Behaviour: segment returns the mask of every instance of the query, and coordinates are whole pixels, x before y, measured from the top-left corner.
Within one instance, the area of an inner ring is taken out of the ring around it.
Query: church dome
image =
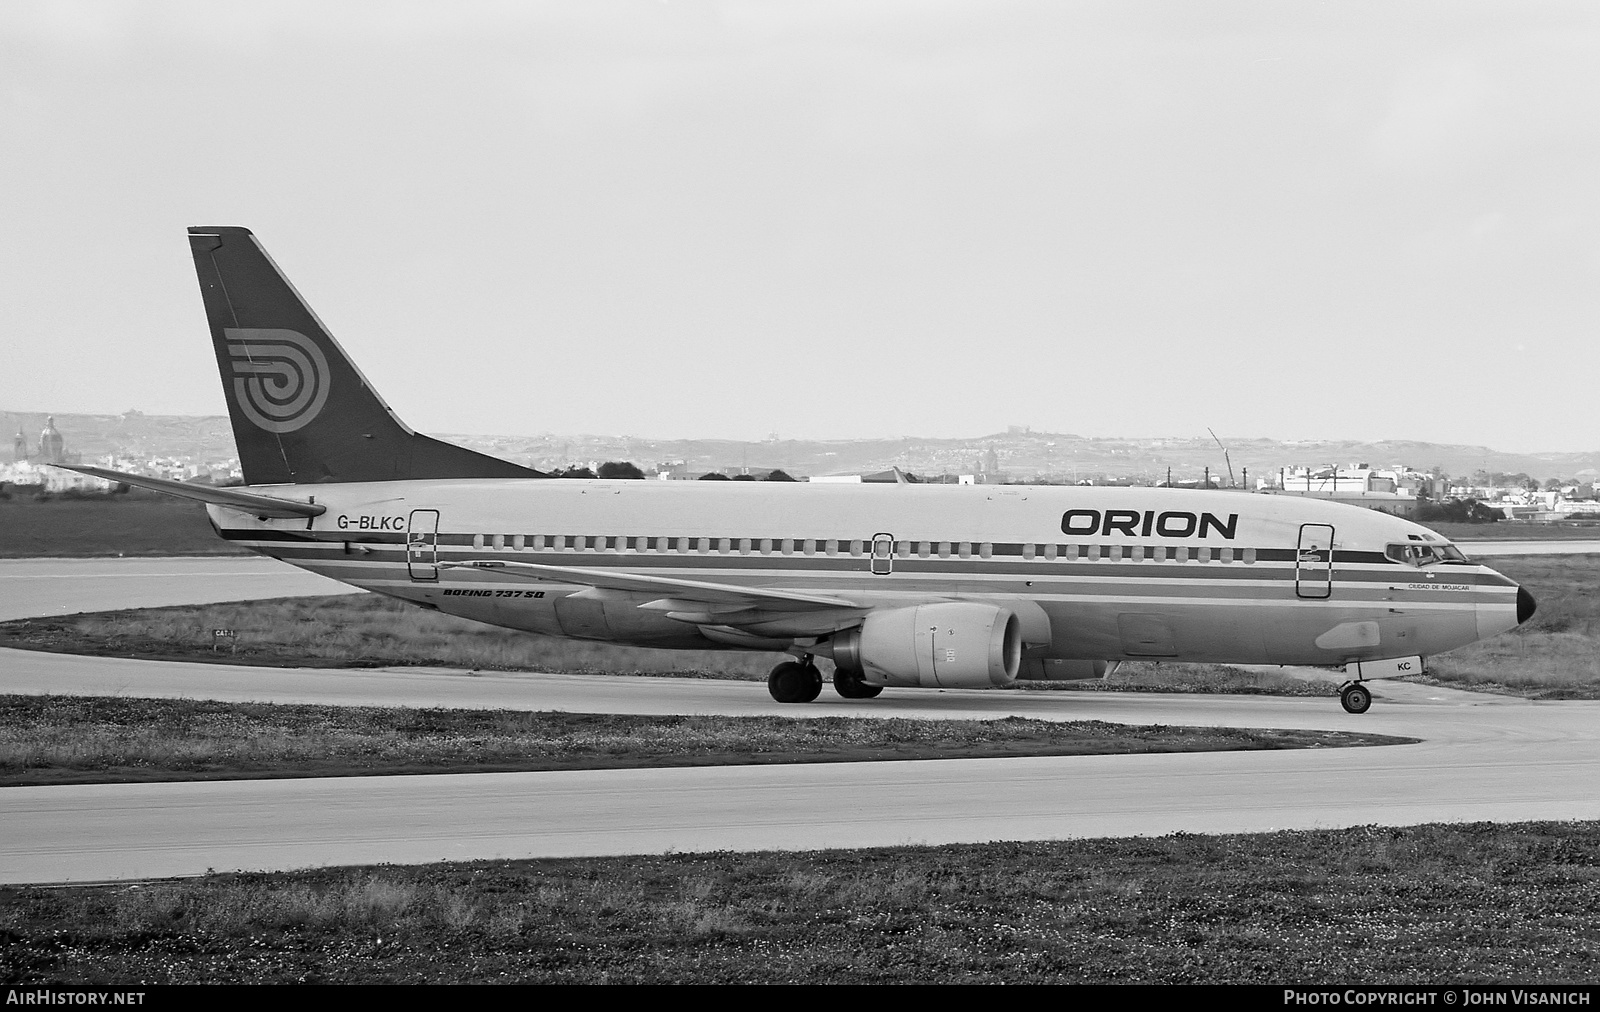
[[[46,425],[40,435],[40,454],[43,461],[50,462],[62,462],[64,458],[64,439],[56,428],[53,416],[48,416]]]

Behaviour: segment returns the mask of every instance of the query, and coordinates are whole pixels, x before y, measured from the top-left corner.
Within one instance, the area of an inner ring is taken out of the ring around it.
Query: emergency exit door
[[[877,575],[887,575],[891,573],[893,565],[894,543],[893,535],[886,533],[879,533],[873,537],[871,552],[871,572]]]
[[[407,531],[407,561],[410,578],[414,581],[437,581],[439,572],[437,544],[439,512],[435,510],[413,510],[410,514]]]
[[[1301,526],[1296,558],[1296,592],[1299,597],[1310,599],[1325,599],[1331,597],[1334,528],[1329,525],[1307,524]]]

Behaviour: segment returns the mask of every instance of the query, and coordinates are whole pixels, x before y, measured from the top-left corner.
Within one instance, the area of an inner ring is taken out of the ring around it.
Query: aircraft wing
[[[53,464],[58,467],[116,482],[137,486],[195,501],[218,505],[263,518],[308,518],[322,515],[328,508],[323,505],[280,498],[232,488],[223,488],[124,473],[96,466]]]
[[[864,610],[860,604],[841,598],[710,582],[647,575],[604,569],[569,567],[520,562],[489,560],[441,564],[441,568],[469,568],[499,572],[525,579],[586,585],[597,589],[661,595],[663,599],[654,610],[689,611],[688,605],[700,606],[701,612],[721,614],[752,610],[771,612],[825,611],[843,609]],[[651,602],[643,607],[657,606],[659,602]]]

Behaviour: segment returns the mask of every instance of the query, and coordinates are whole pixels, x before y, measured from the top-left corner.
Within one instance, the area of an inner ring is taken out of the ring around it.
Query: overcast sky
[[[1523,451],[1600,449],[1600,4],[1578,3],[807,2],[339,3],[6,1],[0,8],[0,408],[25,411],[217,414],[225,410],[183,229],[191,224],[251,227],[399,414],[423,432],[594,432],[653,437],[975,436],[1015,424],[1079,434],[1431,440]]]

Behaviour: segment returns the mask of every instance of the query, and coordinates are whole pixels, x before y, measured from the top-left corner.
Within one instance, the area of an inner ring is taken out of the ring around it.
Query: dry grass
[[[216,536],[202,505],[143,490],[132,490],[124,494],[53,498],[37,502],[29,496],[16,495],[0,501],[0,558],[100,556],[245,555],[247,551]]]
[[[1531,541],[1600,540],[1600,521],[1569,521],[1548,523],[1502,522],[1479,524],[1433,522],[1422,524],[1454,541],[1469,545],[1464,550],[1471,557],[1470,541]]]
[[[491,626],[372,594],[349,594],[318,598],[300,598],[94,613],[49,619],[31,619],[0,624],[0,645],[102,655],[295,666],[352,667],[437,666],[471,669],[732,678],[764,680],[776,660],[776,655],[714,650],[692,651],[638,648],[530,634]],[[237,649],[213,652],[212,629],[235,629]]]
[[[471,669],[726,678],[764,681],[779,655],[764,653],[648,649],[517,632],[419,608],[380,595],[348,595],[108,612],[0,623],[0,645],[114,656],[300,666],[441,666]],[[1333,682],[1309,682],[1270,672],[1245,671],[1227,666],[1131,662],[1105,680],[1020,684],[1029,689],[1315,695],[1336,695]],[[228,627],[237,631],[237,649],[214,652],[211,629]]]
[[[933,721],[902,718],[651,716],[540,712],[287,705],[81,696],[0,696],[0,787],[50,783],[633,767],[790,762],[818,762],[1333,747],[1393,743],[1402,739],[1332,732],[1120,725],[1094,721],[1059,722],[1022,719]]]
[[[33,619],[0,624],[0,645],[117,656],[311,666],[439,666],[477,669],[764,679],[778,656],[759,652],[654,650],[518,633],[419,608],[376,595],[341,596],[99,613],[55,619]],[[1516,693],[1541,698],[1600,698],[1600,555],[1506,557],[1495,560],[1495,568],[1528,587],[1540,605],[1532,621],[1516,631],[1430,659],[1430,680],[1454,687]],[[1227,666],[1131,662],[1104,681],[1026,684],[1028,688],[1054,689],[1334,695],[1337,675],[1326,681],[1306,681],[1268,671],[1245,671]],[[218,626],[239,630],[237,654],[213,654],[210,631]]]
[[[679,855],[323,870],[273,875],[225,875],[131,887],[15,890],[0,896],[0,982],[370,982],[849,983],[853,982],[1540,983],[1593,980],[1600,962],[1600,826],[1546,823],[1505,826],[1485,824],[1323,831],[789,853]]]
[[[1509,557],[1494,560],[1496,570],[1526,586],[1538,601],[1538,611],[1528,623],[1509,633],[1429,659],[1429,680],[1454,687],[1504,692],[1536,698],[1557,699],[1600,699],[1600,555]]]
[[[1032,690],[1043,689],[1065,690],[1306,696],[1336,696],[1342,676],[1331,672],[1326,679],[1304,679],[1269,670],[1248,670],[1226,665],[1147,662],[1125,662],[1103,679],[1060,682],[1019,683],[1019,687]]]

